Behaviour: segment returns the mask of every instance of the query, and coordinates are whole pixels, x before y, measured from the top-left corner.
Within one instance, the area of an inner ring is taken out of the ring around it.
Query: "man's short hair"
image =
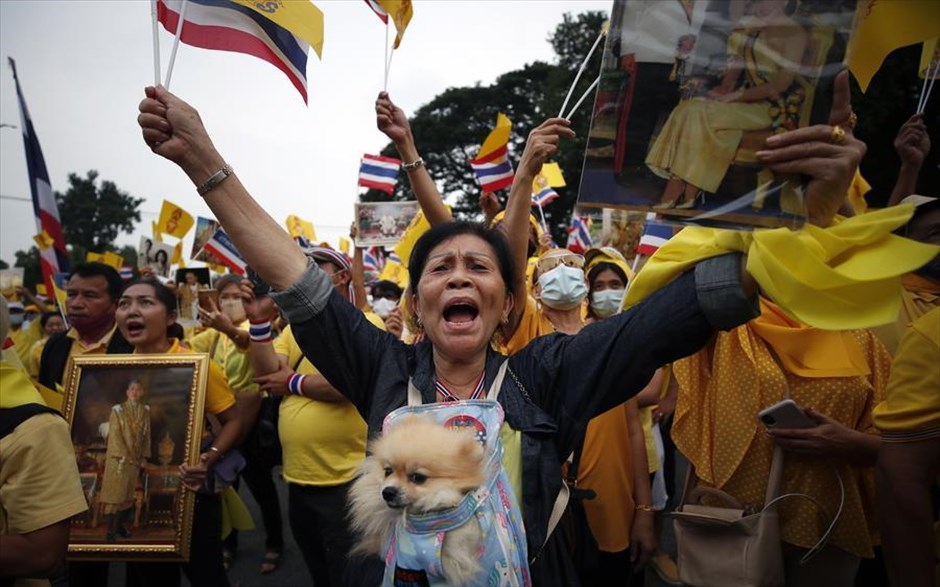
[[[120,297],[124,286],[124,282],[117,270],[110,266],[99,262],[85,262],[75,266],[68,279],[76,276],[84,278],[89,278],[97,276],[104,277],[108,285],[108,294],[111,301],[116,303]]]

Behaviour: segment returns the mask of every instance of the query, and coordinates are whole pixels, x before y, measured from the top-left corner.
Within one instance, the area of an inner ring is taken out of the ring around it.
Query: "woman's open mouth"
[[[139,320],[128,320],[125,324],[125,331],[129,337],[135,337],[144,332],[146,328],[144,322]]]
[[[447,303],[442,314],[446,322],[460,325],[472,323],[479,315],[479,310],[475,301],[468,299],[455,299]]]

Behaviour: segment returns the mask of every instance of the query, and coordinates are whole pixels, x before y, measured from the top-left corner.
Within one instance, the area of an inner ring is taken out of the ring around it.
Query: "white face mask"
[[[10,313],[9,317],[11,326],[17,327],[22,326],[25,320],[25,315],[22,313]]]
[[[591,308],[595,314],[601,318],[606,318],[618,313],[621,308],[624,296],[625,290],[621,289],[608,289],[595,292],[591,295]]]
[[[587,296],[588,290],[584,276],[584,272],[580,269],[563,265],[559,266],[541,275],[538,280],[540,287],[540,299],[542,303],[551,308],[559,310],[569,310],[578,306]]]
[[[238,324],[245,320],[247,315],[242,302],[239,300],[220,300],[220,309],[234,324]]]
[[[389,316],[394,309],[398,307],[398,302],[387,298],[379,298],[372,303],[373,312],[383,319]]]

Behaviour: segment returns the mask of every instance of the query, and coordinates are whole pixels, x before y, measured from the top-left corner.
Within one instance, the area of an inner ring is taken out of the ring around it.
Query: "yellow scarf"
[[[780,307],[761,297],[761,315],[749,323],[749,327],[771,347],[785,371],[807,378],[864,376],[870,375],[870,369],[860,347],[851,332],[822,330],[798,323],[784,314]]]
[[[4,360],[0,362],[0,408],[12,408],[31,403],[35,403],[45,405],[46,403],[29,378],[24,369],[15,367]]]
[[[747,270],[760,286],[762,292],[798,322],[826,330],[846,330],[871,327],[896,320],[901,302],[901,276],[920,268],[940,252],[940,247],[916,242],[891,233],[908,222],[913,213],[914,207],[904,204],[847,219],[837,219],[833,225],[824,229],[808,224],[798,231],[781,228],[742,232],[694,227],[685,228],[658,250],[631,284],[624,305],[628,307],[635,305],[704,259],[732,252],[747,253]]]

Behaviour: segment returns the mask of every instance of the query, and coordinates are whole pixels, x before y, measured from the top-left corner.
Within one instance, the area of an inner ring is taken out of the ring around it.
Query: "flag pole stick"
[[[541,220],[542,228],[543,228],[543,232],[548,233],[548,229],[546,220],[545,218],[543,209],[541,204],[537,204]]]
[[[568,91],[568,92],[559,112],[558,116],[562,117],[575,88],[589,61],[600,42],[606,35],[608,28],[606,24],[602,28],[591,49],[581,64],[574,80]]]
[[[389,42],[389,25],[386,19],[385,26],[385,56],[383,61],[383,65],[385,65],[383,87],[383,91],[387,91],[388,80],[389,66],[389,50],[388,46]]]
[[[932,90],[936,77],[940,71],[940,60],[939,60],[928,65],[925,75],[924,85],[922,90],[917,109],[915,113],[918,114],[923,113]]]
[[[154,72],[154,86],[159,85],[160,81],[160,62],[159,39],[158,14],[157,0],[151,0],[152,22],[153,50]]]
[[[180,41],[181,33],[185,19],[185,14],[187,6],[187,0],[182,0],[180,11],[178,19],[174,42],[171,53],[165,80],[164,87],[165,89],[169,90],[172,73],[174,66],[178,48]]]
[[[575,105],[564,119],[570,120],[573,115],[594,89],[599,84],[600,76],[594,80],[594,81],[584,93]]]
[[[392,49],[389,55],[388,60],[386,65],[385,74],[386,81],[385,84],[387,88],[387,81],[393,57],[395,53],[395,49]]]

